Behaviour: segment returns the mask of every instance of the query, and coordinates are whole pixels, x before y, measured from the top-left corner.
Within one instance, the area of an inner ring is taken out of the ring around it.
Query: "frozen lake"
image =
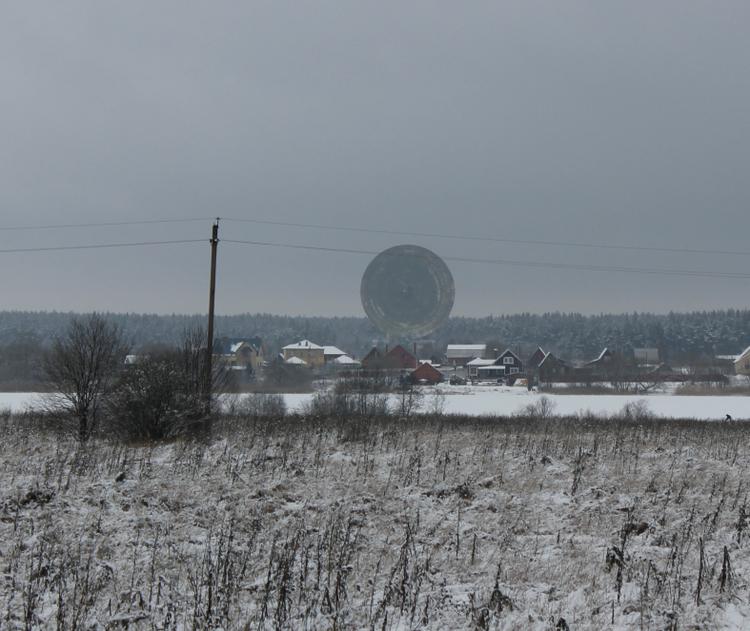
[[[657,416],[721,420],[729,413],[734,419],[750,419],[750,396],[677,396],[663,393],[644,395],[543,395],[520,388],[494,386],[484,387],[442,387],[439,391],[445,394],[443,412],[453,414],[492,415],[503,415],[517,413],[529,404],[538,401],[541,396],[547,396],[555,405],[555,412],[561,414],[573,414],[589,411],[595,414],[611,414],[619,412],[627,403],[642,400],[646,401],[651,411]],[[42,395],[35,393],[0,393],[0,410],[9,408],[15,412],[38,406]],[[289,412],[300,412],[314,395],[310,394],[284,394]],[[422,409],[431,409],[435,390],[425,389]]]

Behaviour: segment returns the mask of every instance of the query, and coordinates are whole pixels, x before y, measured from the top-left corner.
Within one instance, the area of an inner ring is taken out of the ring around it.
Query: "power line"
[[[342,226],[230,217],[221,217],[225,221],[309,229],[403,236],[524,245],[531,245],[612,250],[693,254],[735,256],[750,256],[750,251],[646,246],[564,241],[519,239],[488,236],[466,235],[382,229],[350,226]],[[214,221],[214,217],[184,218],[76,223],[35,225],[0,226],[0,232],[107,227],[118,227],[136,225],[170,224],[209,221]]]
[[[145,241],[137,242],[75,245],[65,246],[57,246],[20,248],[0,249],[0,254],[20,253],[31,252],[63,251],[72,250],[83,250],[115,248],[177,244],[194,243],[205,243],[208,239],[185,239],[183,240]]]
[[[222,221],[229,221],[286,227],[379,234],[398,236],[404,236],[501,243],[524,245],[534,245],[619,250],[695,254],[750,256],[750,251],[705,249],[659,247],[578,242],[539,240],[529,240],[483,236],[462,235],[409,231],[402,231],[383,229],[303,223],[241,218],[222,217]]]
[[[186,218],[164,219],[140,220],[123,221],[78,223],[35,225],[5,226],[0,226],[0,231],[28,231],[39,230],[62,229],[105,227],[119,227],[133,225],[165,224],[210,221],[214,219],[213,217],[202,217],[198,218]]]
[[[713,278],[750,280],[750,273],[713,271],[708,270],[672,269],[564,263],[506,259],[491,259],[471,257],[443,256],[444,260],[458,262],[504,266],[597,272]],[[183,239],[181,240],[169,240],[89,244],[62,246],[28,247],[0,249],[1,254],[103,249],[194,243],[205,243],[207,239]],[[313,251],[375,256],[381,252],[369,250],[262,241],[223,239],[224,243]]]
[[[519,267],[571,270],[598,272],[613,272],[658,275],[737,279],[750,279],[750,273],[652,268],[613,266],[530,261],[507,259],[490,259],[467,257],[443,256],[444,260],[459,262]],[[223,239],[222,243],[230,243],[268,247],[364,255],[376,255],[380,252],[367,250],[271,242],[227,239]]]

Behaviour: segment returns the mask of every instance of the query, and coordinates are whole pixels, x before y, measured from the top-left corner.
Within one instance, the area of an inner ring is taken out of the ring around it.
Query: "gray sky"
[[[0,27],[0,227],[57,223],[221,216],[531,240],[595,242],[657,247],[750,250],[750,117],[750,4],[744,1],[584,2],[280,2],[7,2]],[[90,251],[0,254],[2,309],[204,312],[207,297],[208,243]],[[455,315],[558,310],[592,312],[748,307],[750,280],[670,277],[507,267],[449,262],[457,284]],[[226,245],[220,246],[217,311],[361,315],[358,283],[368,256]],[[746,272],[750,257],[538,246],[337,232],[225,222],[222,237],[374,250],[412,241],[445,256]],[[150,226],[44,231],[0,231],[0,248],[209,237],[210,222]]]

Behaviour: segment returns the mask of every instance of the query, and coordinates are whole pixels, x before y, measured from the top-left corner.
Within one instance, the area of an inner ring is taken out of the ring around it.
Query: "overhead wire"
[[[506,238],[491,236],[465,235],[412,231],[318,224],[230,217],[222,217],[221,221],[248,223],[285,227],[378,234],[397,236],[404,236],[486,242],[525,245],[533,245],[634,251],[721,255],[750,256],[750,251],[647,246],[565,241],[541,240]]]
[[[442,259],[447,261],[520,267],[576,270],[583,271],[632,273],[639,274],[681,276],[738,279],[750,279],[750,273],[697,270],[688,270],[599,265],[517,260],[511,259],[491,259],[471,257],[441,256]],[[223,239],[222,243],[228,243],[268,247],[365,255],[377,255],[381,252],[359,249],[328,247],[265,241]]]
[[[598,272],[732,279],[750,279],[750,273],[707,270],[623,266],[568,263],[543,261],[452,256],[442,256],[445,261],[503,266]],[[163,240],[29,247],[21,247],[0,249],[0,254],[85,250],[195,243],[206,243],[209,239],[173,239]],[[271,241],[231,239],[222,239],[223,243],[268,247],[374,256],[381,253],[378,251],[361,249],[319,246]],[[64,224],[29,227],[20,226],[0,229],[5,230],[40,229],[134,225],[154,223],[170,223],[204,221],[215,218],[186,218],[182,219],[142,220],[115,222],[99,222],[83,224]],[[470,239],[493,241],[508,241],[487,237],[467,237],[396,231],[360,228],[326,227],[316,224],[291,224],[287,222],[267,222],[263,220],[256,220],[260,223],[271,223],[276,225],[324,228],[416,236],[437,236],[449,238]],[[238,219],[221,218],[222,221],[246,221]],[[653,249],[633,245],[631,249]],[[661,248],[667,251],[693,251]],[[701,250],[705,253],[719,253],[719,251]],[[621,249],[631,246],[614,246]],[[542,242],[550,245],[554,242]]]
[[[101,222],[67,223],[59,224],[33,225],[0,226],[0,232],[11,231],[28,231],[39,230],[62,229],[88,228],[103,227],[119,227],[133,225],[168,224],[206,221],[210,221],[216,218],[212,217],[200,217],[196,218],[153,219],[149,220],[136,220]]]
[[[132,247],[162,245],[193,243],[207,243],[209,239],[183,239],[179,240],[169,240],[151,241],[129,242],[94,244],[85,244],[61,246],[25,247],[0,249],[0,254],[39,252],[55,251],[100,249]]]
[[[742,250],[652,246],[621,244],[510,238],[506,237],[452,234],[432,232],[412,231],[373,228],[357,226],[346,226],[234,217],[221,217],[221,221],[308,229],[402,236],[496,243],[613,250],[735,256],[750,256],[750,251]],[[185,218],[168,218],[145,220],[133,220],[32,225],[0,226],[0,232],[87,228],[108,227],[118,227],[136,225],[168,224],[210,221],[218,218],[206,216]]]

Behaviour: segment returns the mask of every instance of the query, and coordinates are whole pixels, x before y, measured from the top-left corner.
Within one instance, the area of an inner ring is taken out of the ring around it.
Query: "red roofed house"
[[[383,358],[379,350],[374,346],[361,361],[362,367],[365,368],[372,369],[381,368],[383,363]]]
[[[387,368],[398,369],[414,369],[418,367],[418,362],[415,356],[410,353],[400,345],[397,345],[385,355],[385,364]]]
[[[407,351],[402,346],[398,345],[383,355],[375,346],[362,360],[362,367],[366,369],[408,370],[412,370],[416,368],[418,364],[416,357]]]
[[[410,375],[412,382],[416,383],[425,382],[432,385],[440,383],[445,379],[442,373],[429,363],[422,363]]]

